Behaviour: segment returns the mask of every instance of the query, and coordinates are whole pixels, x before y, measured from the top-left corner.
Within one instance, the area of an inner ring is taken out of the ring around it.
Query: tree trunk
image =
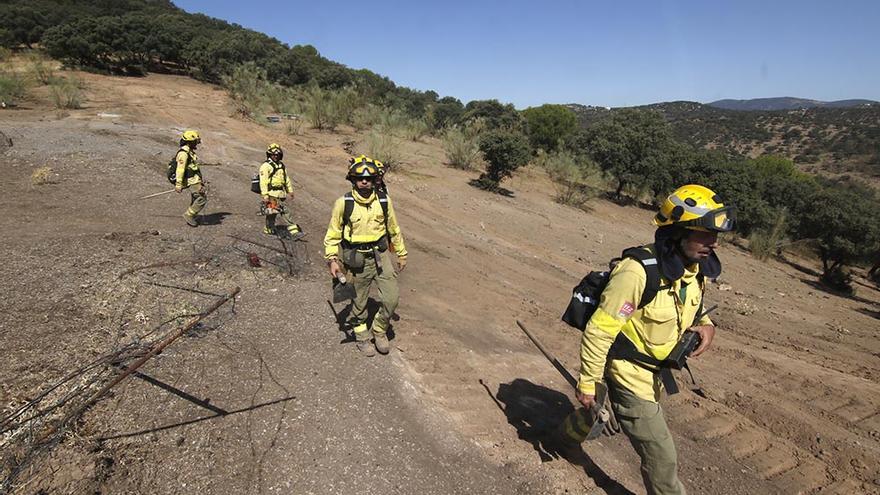
[[[829,271],[828,258],[828,254],[826,250],[824,248],[820,247],[820,254],[823,265],[823,274],[827,274]]]

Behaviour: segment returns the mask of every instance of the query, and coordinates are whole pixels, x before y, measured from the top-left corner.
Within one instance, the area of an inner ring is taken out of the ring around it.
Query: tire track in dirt
[[[724,347],[715,349],[718,366],[704,372],[697,370],[697,376],[709,384],[709,399],[703,399],[687,391],[669,401],[671,424],[695,441],[719,445],[744,466],[745,474],[767,482],[779,493],[807,494],[820,490],[824,493],[880,493],[875,484],[877,444],[866,427],[857,423],[864,417],[871,418],[877,416],[877,407],[858,398],[858,394],[874,394],[876,387],[856,378],[835,372],[839,381],[850,385],[849,391],[838,395],[828,388],[809,384],[810,380],[798,377],[774,364],[753,357],[753,372],[736,378],[736,390],[727,390],[719,382],[719,370],[728,369],[724,362],[730,354],[740,356]],[[823,404],[824,408],[816,415],[814,404]],[[782,378],[767,380],[766,376],[777,376]],[[800,390],[808,391],[801,396]]]

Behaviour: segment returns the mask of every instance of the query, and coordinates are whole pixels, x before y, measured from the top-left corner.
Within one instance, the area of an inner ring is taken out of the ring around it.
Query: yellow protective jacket
[[[695,264],[685,268],[685,272],[682,278],[671,283],[661,276],[660,289],[654,299],[643,308],[637,308],[646,284],[646,273],[639,261],[626,257],[613,270],[608,284],[602,293],[599,306],[589,321],[583,335],[580,354],[581,366],[578,388],[583,394],[594,395],[596,382],[602,380],[609,350],[619,332],[623,332],[640,352],[661,360],[667,357],[684,331],[692,325],[712,325],[711,320],[706,315],[698,322],[692,322],[698,311],[702,297],[702,289],[698,280],[699,265]],[[659,401],[662,385],[659,376],[644,368],[628,361],[615,359],[610,363],[608,371],[614,381],[626,388],[640,398],[652,401]]]
[[[176,170],[176,186],[184,188],[202,182],[201,174],[196,153],[187,145],[182,145],[176,156],[177,167]]]
[[[259,167],[259,172],[261,196],[268,196],[276,198],[287,198],[288,194],[292,194],[293,190],[292,182],[286,171],[284,164],[280,162],[275,163],[272,159],[268,159]]]
[[[407,257],[407,252],[391,199],[387,197],[387,204],[388,216],[386,233],[386,220],[377,195],[375,191],[367,198],[360,196],[357,190],[353,189],[354,206],[350,219],[350,225],[343,226],[343,214],[345,206],[345,196],[341,197],[336,200],[333,207],[330,222],[324,239],[325,259],[340,257],[340,246],[343,240],[353,244],[370,243],[378,241],[387,233],[390,239],[391,246],[399,258]]]

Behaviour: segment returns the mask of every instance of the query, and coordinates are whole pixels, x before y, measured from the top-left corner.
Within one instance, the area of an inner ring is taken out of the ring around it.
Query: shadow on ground
[[[220,225],[226,217],[232,214],[229,212],[216,212],[211,214],[203,215],[199,216],[198,220],[200,225]]]
[[[617,495],[634,495],[631,491],[607,475],[583,450],[579,445],[574,447],[561,445],[555,437],[554,433],[557,427],[574,409],[567,395],[533,383],[527,380],[518,378],[509,383],[499,385],[497,394],[493,394],[482,380],[480,382],[505,415],[509,423],[516,428],[519,438],[530,443],[543,462],[561,458],[583,469],[585,474],[600,488],[608,494]]]
[[[875,301],[861,297],[855,294],[849,294],[836,290],[825,285],[818,281],[802,278],[801,281],[807,285],[819,291],[839,297],[849,299],[871,306],[878,305]]]

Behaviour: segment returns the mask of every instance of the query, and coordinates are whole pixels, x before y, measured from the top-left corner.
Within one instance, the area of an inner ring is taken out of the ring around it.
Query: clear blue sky
[[[353,68],[366,68],[390,78],[398,84],[421,90],[429,89],[467,101],[494,98],[523,108],[544,103],[576,103],[605,106],[627,106],[674,100],[713,101],[718,99],[790,96],[827,100],[862,98],[880,100],[880,1],[755,0],[727,1],[698,0],[556,1],[388,1],[172,0],[187,12],[199,12],[268,34],[289,45],[312,44],[323,56]]]

